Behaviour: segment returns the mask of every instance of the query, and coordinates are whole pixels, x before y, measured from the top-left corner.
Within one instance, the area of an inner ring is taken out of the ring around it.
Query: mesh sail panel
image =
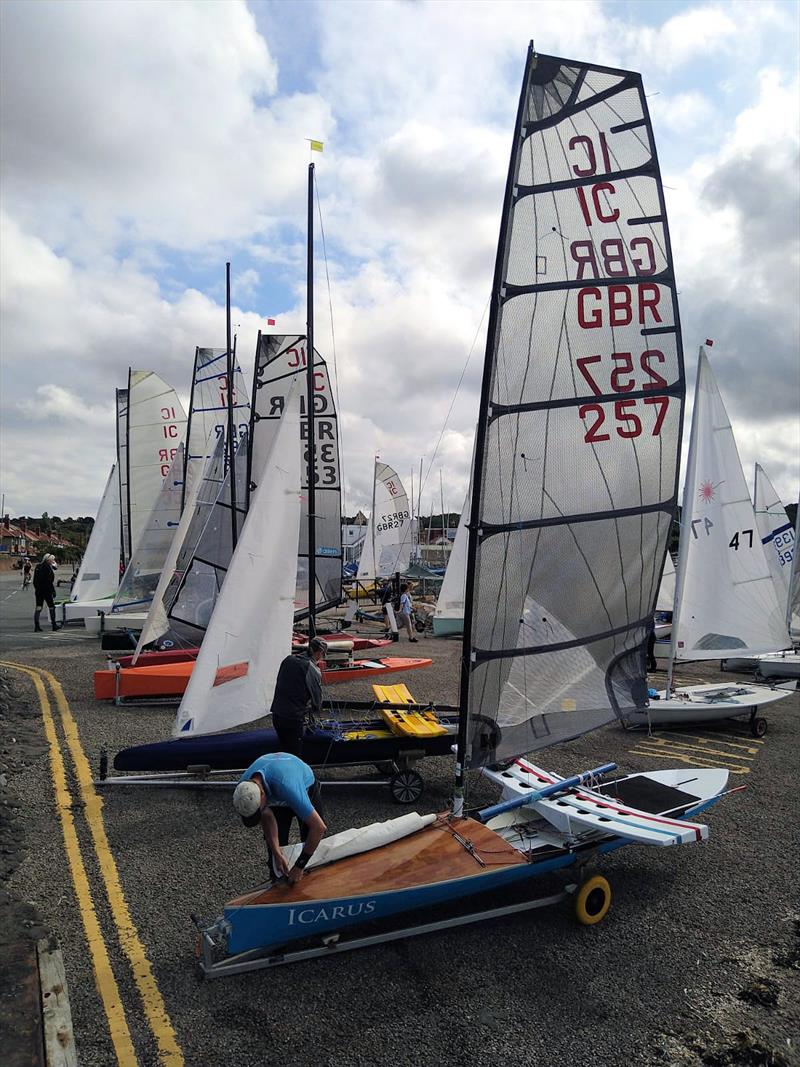
[[[127,440],[128,389],[122,390],[117,389],[116,394],[117,459],[117,472],[119,484],[120,508],[120,524],[121,558],[123,565],[127,565],[130,555],[130,535],[128,481]]]
[[[676,498],[684,383],[678,312],[664,202],[641,76],[529,53],[513,148],[498,253],[476,450],[467,591],[469,660],[470,763],[474,766],[543,747],[580,734],[646,703],[645,644],[658,590]]]
[[[315,381],[314,416],[315,420],[316,602],[318,607],[341,600],[342,549],[341,544],[341,491],[338,423],[332,388],[325,359],[314,352]],[[256,358],[253,404],[253,433],[251,470],[260,470],[276,433],[289,387],[298,376],[305,376],[307,367],[306,338],[295,335],[261,336]],[[297,584],[295,603],[298,615],[308,608],[308,515],[307,500],[304,494],[302,503],[298,555]],[[304,389],[301,396],[301,433],[303,489],[307,489],[308,462],[306,395]]]
[[[231,508],[230,475],[225,473],[225,438],[220,436],[208,465],[185,541],[177,560],[174,575],[165,593],[164,600],[170,625],[179,636],[193,635],[194,639],[201,640],[209,622],[233,554]],[[247,460],[247,433],[239,443],[234,461],[236,475],[237,515],[237,532],[241,530],[246,513],[243,504],[246,498]]]
[[[198,464],[202,470],[213,452],[218,438],[227,436],[228,381],[227,374],[227,349],[196,348],[191,395],[191,402],[187,428],[187,457],[189,465]],[[234,390],[232,398],[235,436],[239,442],[247,435],[250,418],[250,404],[243,375],[237,362],[234,368]]]

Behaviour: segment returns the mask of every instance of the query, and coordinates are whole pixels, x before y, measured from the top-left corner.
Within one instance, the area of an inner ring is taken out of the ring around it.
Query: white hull
[[[98,611],[110,611],[113,597],[103,599],[71,602],[66,602],[61,605],[63,622],[75,622],[88,619],[99,618]]]
[[[125,612],[113,613],[109,610],[102,618],[98,613],[93,617],[85,619],[85,626],[88,631],[98,635],[102,632],[129,631],[140,632],[147,621],[147,612]],[[108,602],[106,607],[111,608]]]
[[[751,714],[756,709],[764,708],[791,695],[785,691],[777,691],[765,686],[712,683],[678,687],[668,699],[665,691],[660,691],[658,700],[652,700],[648,710],[628,714],[626,718],[629,723],[637,725],[651,725],[707,722]]]
[[[768,654],[758,658],[757,665],[760,674],[766,678],[772,678],[795,679],[800,678],[800,653],[794,652]]]

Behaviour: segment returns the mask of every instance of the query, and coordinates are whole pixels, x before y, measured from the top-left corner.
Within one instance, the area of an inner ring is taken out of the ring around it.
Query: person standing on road
[[[36,606],[34,614],[34,632],[42,632],[39,623],[42,607],[46,603],[48,607],[53,631],[60,629],[60,625],[56,623],[56,617],[54,597],[55,589],[54,572],[57,566],[57,562],[55,556],[51,554],[46,554],[34,570],[33,579]]]
[[[405,626],[410,642],[416,643],[417,639],[414,635],[412,621],[413,607],[409,591],[409,585],[405,583],[400,586],[400,598],[398,620],[401,627]]]
[[[392,631],[387,606],[392,602],[393,596],[393,589],[391,577],[386,577],[382,579],[382,584],[379,595],[382,615],[384,624],[384,637],[388,638],[392,636]]]
[[[233,795],[233,806],[247,828],[260,824],[268,850],[272,874],[277,878],[284,876],[293,886],[303,877],[304,869],[326,832],[321,801],[321,790],[311,767],[290,753],[278,752],[259,757],[243,773]],[[296,817],[300,824],[300,833],[303,849],[290,870],[281,847],[287,845],[292,821]]]
[[[290,655],[283,660],[278,672],[273,700],[270,710],[273,722],[282,750],[297,757],[302,755],[303,734],[309,711],[314,718],[320,716],[322,701],[322,684],[320,663],[324,661],[327,651],[327,644],[320,637],[309,640],[308,654]]]
[[[27,556],[24,560],[22,569],[23,575],[22,588],[25,589],[31,584],[32,566],[30,559]]]

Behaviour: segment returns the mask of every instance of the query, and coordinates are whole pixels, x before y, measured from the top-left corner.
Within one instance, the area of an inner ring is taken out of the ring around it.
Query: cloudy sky
[[[240,356],[249,377],[257,330],[274,316],[280,332],[304,332],[306,137],[324,140],[324,155],[315,155],[335,332],[335,359],[324,261],[317,259],[317,344],[339,377],[347,511],[369,505],[374,452],[407,478],[424,455],[423,512],[429,511],[443,470],[445,506],[458,511],[465,491],[476,415],[485,323],[511,135],[528,39],[542,52],[642,71],[648,93],[665,182],[690,380],[699,342],[713,337],[712,360],[732,419],[748,478],[758,458],[785,500],[797,499],[800,476],[798,325],[798,5],[794,2],[489,2],[328,0],[324,2],[22,2],[2,2],[2,220],[0,278],[2,325],[2,490],[10,513],[94,514],[114,454],[113,397],[129,367],[157,370],[187,398],[194,346],[225,347],[224,262],[231,259]]]

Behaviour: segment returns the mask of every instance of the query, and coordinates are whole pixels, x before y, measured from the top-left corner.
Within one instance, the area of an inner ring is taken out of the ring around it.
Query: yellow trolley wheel
[[[577,920],[584,925],[593,925],[598,923],[604,918],[608,911],[611,903],[611,887],[606,878],[600,875],[594,875],[588,879],[580,886],[575,899],[575,912]]]

